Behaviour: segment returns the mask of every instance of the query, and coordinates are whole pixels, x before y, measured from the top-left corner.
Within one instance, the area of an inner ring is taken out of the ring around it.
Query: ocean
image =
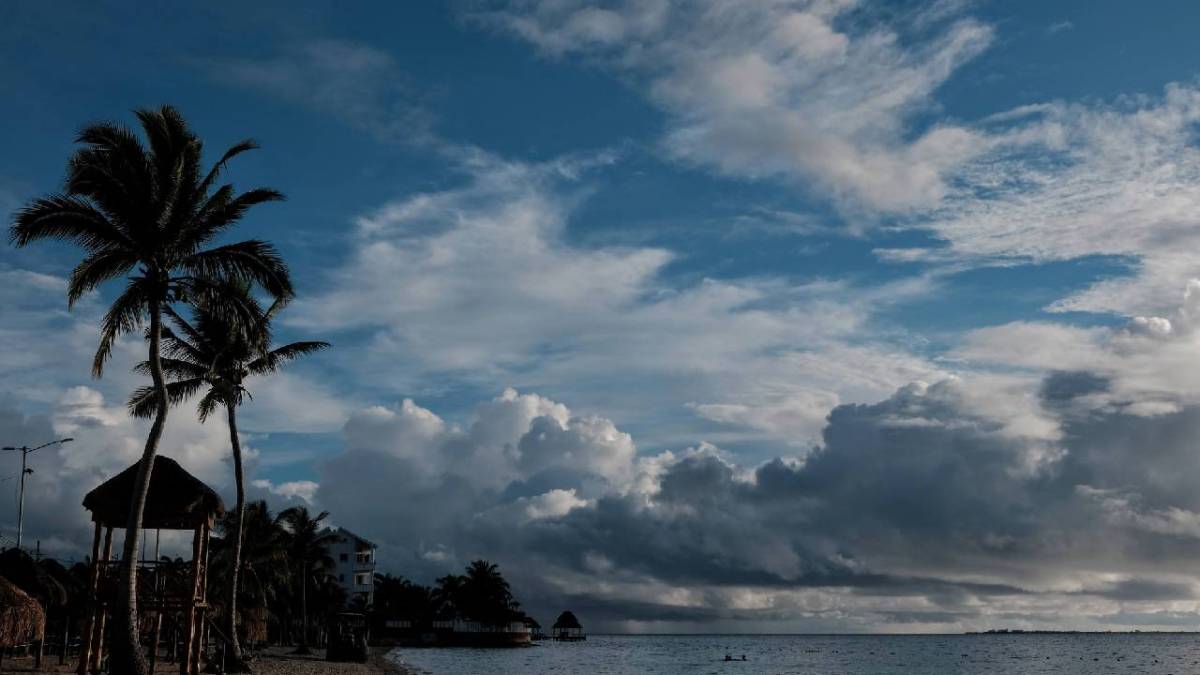
[[[668,636],[590,636],[585,643],[543,642],[534,647],[502,650],[462,648],[397,648],[390,657],[418,672],[433,675],[727,675],[1034,675],[1038,674],[1089,675],[1159,673],[1166,675],[1200,674],[1200,634],[1119,634],[854,636],[754,636],[740,635]],[[727,653],[738,659],[745,654],[747,661],[724,662]]]

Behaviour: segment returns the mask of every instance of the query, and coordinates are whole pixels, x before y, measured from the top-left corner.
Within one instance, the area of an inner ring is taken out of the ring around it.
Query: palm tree
[[[497,565],[484,560],[475,560],[469,564],[462,579],[463,608],[471,620],[490,625],[498,625],[509,622],[516,608],[509,584],[500,573]]]
[[[113,671],[144,675],[149,667],[138,643],[136,570],[142,522],[154,459],[167,416],[168,401],[160,354],[162,313],[171,303],[216,296],[215,278],[256,283],[277,299],[293,295],[287,268],[271,244],[255,240],[210,247],[212,241],[235,224],[254,205],[282,199],[280,192],[264,188],[237,194],[230,184],[214,187],[229,159],[258,146],[249,140],[231,146],[207,172],[202,169],[202,143],[176,110],[167,106],[135,112],[147,143],[121,124],[104,122],[85,126],[76,140],[82,145],[69,159],[64,192],[35,199],[17,214],[9,236],[18,248],[43,239],[73,242],[83,248],[86,255],[69,276],[68,306],[110,279],[126,278],[128,282],[102,318],[100,341],[93,362],[93,375],[99,377],[117,339],[148,322],[148,361],[157,403],[140,464],[126,527],[119,611],[114,614]],[[233,320],[245,320],[251,310],[227,305]]]
[[[264,500],[247,503],[240,519],[244,540],[241,551],[237,590],[238,596],[235,605],[222,607],[222,611],[232,611],[243,618],[243,630],[245,626],[246,612],[251,609],[281,608],[278,602],[286,596],[289,583],[286,534],[270,511]],[[213,540],[212,561],[213,566],[229,566],[233,554],[232,545],[238,525],[233,512],[228,512],[218,521],[217,528],[222,537]],[[210,578],[209,592],[214,596],[229,598],[231,591],[231,580],[227,574]]]
[[[309,653],[308,641],[309,637],[307,591],[313,576],[322,571],[332,568],[334,563],[328,552],[327,541],[322,523],[330,514],[326,511],[320,512],[316,517],[312,516],[305,506],[293,506],[280,513],[278,519],[288,534],[288,554],[293,565],[299,566],[302,627],[301,640],[295,653],[302,654]]]
[[[228,648],[226,652],[228,672],[248,672],[237,636],[237,596],[243,534],[240,519],[245,503],[244,467],[236,419],[236,409],[249,394],[243,383],[248,377],[272,373],[285,362],[330,347],[328,342],[310,341],[295,342],[271,349],[271,320],[284,304],[281,299],[255,322],[239,325],[228,320],[228,312],[210,302],[195,304],[191,324],[169,307],[165,311],[175,328],[163,327],[163,349],[168,358],[162,360],[164,372],[174,378],[167,386],[168,399],[173,403],[186,399],[206,385],[208,389],[197,405],[201,422],[221,406],[226,412],[235,473],[236,503],[233,513],[233,530],[230,534],[231,550],[228,584]],[[133,415],[140,417],[151,417],[157,407],[154,387],[143,387],[134,393],[128,405]],[[226,303],[232,300],[250,306],[256,305],[245,284],[230,284],[219,302]],[[138,366],[144,370],[150,366],[144,362]]]
[[[437,613],[441,618],[450,619],[459,618],[461,610],[460,604],[462,600],[463,592],[464,577],[458,575],[450,574],[439,578],[435,581],[436,585],[432,592],[432,598],[436,606]]]

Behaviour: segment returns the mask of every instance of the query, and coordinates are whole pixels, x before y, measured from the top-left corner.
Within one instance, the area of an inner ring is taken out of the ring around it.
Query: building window
[[[339,574],[339,581],[340,583],[344,583],[345,581],[345,575],[343,574]]]
[[[347,562],[348,560],[348,554],[344,553],[341,553],[339,557],[340,562]]]
[[[359,586],[367,586],[371,585],[371,573],[359,573],[355,575],[355,584]]]

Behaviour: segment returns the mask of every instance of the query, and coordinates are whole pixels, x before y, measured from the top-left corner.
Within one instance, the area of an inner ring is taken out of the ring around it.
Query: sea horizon
[[[1142,633],[967,634],[737,635],[593,635],[585,642],[571,643],[549,642],[532,648],[426,647],[400,647],[388,651],[387,658],[420,675],[549,675],[553,673],[593,673],[601,675],[636,675],[653,672],[661,675],[720,674],[734,667],[739,675],[772,675],[795,672],[817,672],[828,675],[941,675],[952,672],[968,675],[1035,675],[1055,673],[1063,675],[1100,675],[1135,672],[1188,673],[1200,666],[1200,645],[1189,634],[1157,631]]]

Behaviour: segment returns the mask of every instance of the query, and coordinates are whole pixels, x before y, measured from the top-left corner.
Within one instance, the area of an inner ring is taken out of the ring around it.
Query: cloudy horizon
[[[481,556],[499,564],[525,606],[541,617],[570,607],[596,632],[936,632],[992,629],[1200,630],[1200,335],[1200,162],[1200,63],[1182,19],[1113,2],[1036,8],[974,2],[456,0],[419,7],[164,9],[157,15],[70,3],[11,6],[0,24],[0,84],[14,94],[1,128],[0,209],[10,215],[30,199],[58,189],[77,128],[97,118],[130,123],[134,107],[176,105],[204,138],[208,155],[249,135],[264,146],[229,167],[237,187],[275,186],[289,201],[256,208],[236,234],[273,240],[291,265],[298,297],[280,317],[282,339],[328,339],[334,348],[251,385],[241,414],[253,498],[331,511],[333,521],[378,543],[381,570],[426,583]],[[144,347],[137,335],[120,341],[102,380],[89,377],[99,318],[116,290],[106,286],[67,310],[65,286],[79,253],[67,245],[0,249],[0,445],[36,444],[69,434],[76,442],[32,455],[24,537],[61,559],[82,559],[90,536],[82,494],[140,457],[146,426],[124,412]],[[226,427],[174,409],[160,450],[228,496],[232,481]],[[15,532],[16,502],[0,509],[0,539]],[[12,455],[0,491],[15,486]]]

